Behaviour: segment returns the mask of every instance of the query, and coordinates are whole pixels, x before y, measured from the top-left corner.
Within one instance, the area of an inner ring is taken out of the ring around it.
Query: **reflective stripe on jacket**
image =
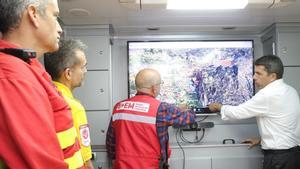
[[[48,95],[50,103],[54,113],[54,118],[55,128],[57,135],[58,140],[63,152],[64,156],[64,161],[68,164],[68,168],[71,169],[76,169],[84,167],[84,165],[82,157],[80,151],[80,147],[78,139],[76,132],[76,130],[74,127],[72,116],[70,109],[70,108],[67,103],[52,83],[51,78],[48,73],[43,73],[42,75],[44,79],[40,79],[43,83],[43,85],[47,85],[51,84],[55,90],[48,88],[47,89],[46,91]],[[32,61],[32,64],[37,66],[36,68],[42,69],[40,63],[37,62],[39,61]]]
[[[87,119],[85,110],[81,103],[76,99],[74,98],[72,93],[70,89],[68,87],[61,83],[54,81],[54,83],[59,91],[60,91],[67,102],[71,109],[72,115],[73,120],[75,129],[76,129],[75,133],[76,135],[77,133],[80,144],[80,149],[83,160],[84,163],[92,158],[92,154],[90,142],[91,142],[90,137],[89,127]]]

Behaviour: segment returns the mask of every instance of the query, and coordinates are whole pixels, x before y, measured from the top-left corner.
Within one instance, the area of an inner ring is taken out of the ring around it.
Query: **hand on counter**
[[[252,138],[244,140],[240,143],[250,144],[249,149],[254,147],[255,146],[260,144],[261,140],[260,138]]]

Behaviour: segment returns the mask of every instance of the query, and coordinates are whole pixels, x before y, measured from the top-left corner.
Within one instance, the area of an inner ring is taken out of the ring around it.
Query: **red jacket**
[[[156,128],[156,116],[157,112],[160,102],[154,98],[150,97],[146,95],[138,95],[134,97],[124,101],[120,102],[114,107],[113,116],[113,126],[115,130],[116,140],[116,152],[115,169],[158,169],[159,165],[160,153],[160,146]]]
[[[39,62],[35,59],[29,64],[16,57],[0,52],[0,136],[1,140],[0,153],[0,160],[3,160],[9,168],[36,169],[52,168],[59,169],[65,169],[69,167],[63,160],[69,157],[79,150],[79,145],[74,137],[74,144],[70,146],[63,151],[57,137],[57,133],[66,131],[73,127],[73,122],[69,108],[63,98],[59,95],[50,81],[50,77],[45,71]],[[16,46],[0,39],[0,48],[16,48]]]

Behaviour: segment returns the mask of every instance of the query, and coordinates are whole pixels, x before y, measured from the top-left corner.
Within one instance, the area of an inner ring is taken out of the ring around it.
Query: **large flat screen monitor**
[[[237,105],[246,101],[252,97],[254,92],[253,83],[253,40],[241,40],[237,41],[175,41],[143,42],[138,42],[128,41],[128,55],[129,97],[136,95],[134,80],[138,71],[144,68],[153,68],[159,71],[162,77],[163,83],[161,87],[161,91],[158,97],[159,100],[175,104],[186,103],[195,108],[202,108],[213,102],[218,102],[224,104]]]

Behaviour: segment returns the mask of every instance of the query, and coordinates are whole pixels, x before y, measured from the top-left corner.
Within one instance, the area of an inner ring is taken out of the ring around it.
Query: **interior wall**
[[[249,150],[248,145],[240,144],[241,141],[248,138],[259,137],[258,129],[255,118],[235,121],[222,121],[218,115],[206,117],[205,122],[213,122],[215,126],[212,128],[206,129],[203,140],[199,143],[193,144],[187,143],[177,138],[179,137],[177,129],[170,127],[169,130],[170,146],[172,150],[172,155],[170,161],[171,169],[183,169],[183,164],[190,169],[196,169],[200,165],[205,169],[215,168],[213,169],[223,168],[223,163],[227,168],[238,169],[242,168],[244,169],[261,168],[261,163],[262,155],[259,147]],[[127,49],[127,41],[172,40],[250,40],[254,40],[254,57],[257,58],[263,55],[262,44],[258,35],[246,36],[241,35],[229,36],[219,35],[202,36],[198,35],[192,36],[187,36],[124,36],[114,37],[112,48],[112,99],[113,105],[122,100],[128,98],[128,72]],[[185,132],[182,133],[188,141],[194,141],[201,136],[202,131],[197,132],[193,131]],[[223,139],[234,139],[237,144],[223,144]],[[250,166],[249,164],[249,159],[253,158]],[[198,120],[204,118],[202,115],[201,117],[197,117]],[[177,140],[179,140],[182,150],[177,141]],[[185,152],[185,156],[183,158],[183,152]],[[236,163],[238,160],[240,164]]]

